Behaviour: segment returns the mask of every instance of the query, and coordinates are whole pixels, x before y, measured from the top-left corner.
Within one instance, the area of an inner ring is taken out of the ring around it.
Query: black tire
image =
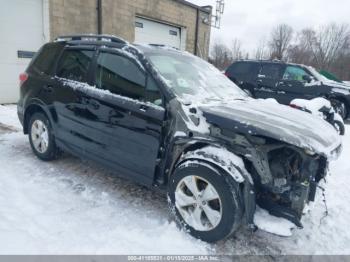
[[[54,136],[53,134],[51,125],[46,115],[40,112],[37,112],[32,115],[29,122],[29,128],[28,126],[29,134],[29,141],[32,149],[35,155],[40,159],[44,161],[50,161],[55,160],[59,156],[59,152],[60,152],[56,145]],[[48,142],[47,149],[43,152],[39,152],[34,145],[34,144],[32,136],[33,130],[33,125],[36,120],[38,120],[45,124],[45,128],[47,129],[48,135]]]
[[[345,127],[343,123],[337,120],[334,121],[334,126],[338,133],[338,134],[342,136],[345,135]]]
[[[169,181],[168,194],[170,201],[170,208],[175,217],[177,223],[194,237],[210,243],[219,241],[228,237],[234,233],[241,224],[243,209],[242,199],[238,183],[235,182],[231,176],[227,175],[215,168],[205,165],[195,162],[197,163],[188,163],[180,165],[174,172]],[[175,200],[175,192],[178,185],[182,180],[184,178],[191,175],[195,175],[197,177],[202,178],[209,182],[214,187],[221,199],[222,214],[221,219],[217,226],[210,230],[206,231],[199,231],[187,224],[176,207]]]
[[[346,104],[342,101],[336,99],[332,99],[331,102],[331,103],[333,107],[336,112],[337,113],[345,120],[347,118],[348,114],[348,109]]]

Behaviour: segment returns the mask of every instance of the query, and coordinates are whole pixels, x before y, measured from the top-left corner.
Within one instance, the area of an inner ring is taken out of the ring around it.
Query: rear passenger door
[[[254,91],[255,93],[256,98],[262,98],[264,99],[269,98],[273,98],[277,99],[277,95],[278,91],[277,89],[278,83],[281,78],[282,72],[282,66],[281,64],[273,63],[262,63],[260,71],[255,81],[256,81],[256,87]]]
[[[55,113],[56,132],[56,136],[58,144],[65,149],[80,156],[86,154],[86,145],[92,142],[87,135],[87,122],[92,118],[87,109],[83,94],[89,85],[91,73],[90,72],[95,51],[94,47],[88,46],[90,47],[69,47],[64,50],[58,63],[56,72],[56,76],[53,84],[50,88],[52,89],[51,94],[53,102],[53,107],[52,109]]]
[[[162,129],[165,112],[161,93],[154,80],[143,68],[139,63],[123,52],[103,49],[99,54],[95,64],[95,77],[96,91],[85,95],[87,110],[92,117],[88,124],[88,131],[85,135],[91,140],[86,149],[88,154],[106,165],[111,167],[121,175],[131,178],[145,185],[152,185],[156,169],[159,149],[162,141]]]

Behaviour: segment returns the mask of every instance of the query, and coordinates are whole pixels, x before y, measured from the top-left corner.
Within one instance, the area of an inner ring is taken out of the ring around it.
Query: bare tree
[[[232,56],[233,61],[236,61],[243,58],[243,54],[241,41],[239,39],[235,38],[232,42],[231,50]]]
[[[219,69],[222,70],[224,69],[231,64],[233,60],[232,57],[232,53],[230,49],[224,44],[219,42],[215,42],[211,50],[210,62]]]
[[[289,47],[290,47],[293,36],[293,28],[286,24],[281,24],[277,26],[277,27],[273,29],[271,34],[271,38],[269,42],[271,58],[273,59],[277,59],[282,60],[286,59],[286,55]]]
[[[265,39],[261,39],[257,47],[254,52],[254,55],[255,59],[260,60],[267,59],[268,57],[268,52],[266,43]]]
[[[318,32],[306,36],[307,46],[312,52],[317,66],[324,69],[329,69],[344,53],[348,47],[350,39],[349,25],[344,24],[340,25],[334,24],[330,24],[320,28]]]

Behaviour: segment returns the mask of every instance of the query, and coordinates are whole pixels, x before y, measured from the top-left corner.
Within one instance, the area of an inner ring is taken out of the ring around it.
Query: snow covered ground
[[[163,195],[114,176],[109,172],[91,162],[83,161],[68,155],[54,162],[46,163],[39,161],[31,152],[27,137],[21,133],[21,127],[17,120],[15,106],[0,106],[0,254],[213,254],[266,254],[270,255],[287,254],[350,254],[350,192],[349,188],[350,174],[350,133],[344,137],[344,151],[342,157],[331,165],[331,173],[325,185],[329,215],[324,217],[325,207],[320,193],[311,212],[306,215],[303,220],[305,228],[301,230],[295,229],[291,237],[279,237],[260,230],[253,234],[242,229],[232,238],[213,245],[201,242],[180,231],[169,218],[166,199]]]

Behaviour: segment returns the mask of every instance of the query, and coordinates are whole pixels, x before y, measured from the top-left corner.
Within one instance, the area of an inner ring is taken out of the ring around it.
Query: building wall
[[[134,42],[135,32],[134,18],[137,16],[148,18],[171,24],[184,28],[187,33],[186,40],[186,50],[194,54],[195,45],[196,9],[173,0],[103,0],[103,33],[117,35],[131,42]],[[97,0],[50,0],[50,25],[51,39],[61,35],[79,33],[97,33]],[[199,18],[198,47],[198,55],[207,59],[208,54],[210,34],[210,26],[204,23]],[[207,13],[200,11],[200,17]]]

